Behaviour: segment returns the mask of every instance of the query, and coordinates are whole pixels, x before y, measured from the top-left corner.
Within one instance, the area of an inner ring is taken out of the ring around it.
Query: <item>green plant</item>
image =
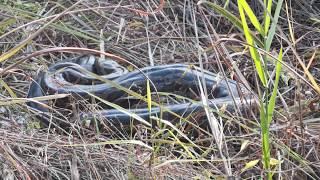
[[[223,8],[216,4],[203,1],[199,3],[205,3],[211,7],[214,10],[218,12],[235,24],[235,26],[243,32],[252,58],[255,65],[255,69],[262,84],[262,94],[259,90],[260,108],[260,115],[262,139],[263,164],[264,168],[267,173],[268,179],[272,179],[271,167],[270,162],[271,161],[269,135],[269,129],[275,107],[275,103],[277,95],[278,83],[279,82],[282,65],[282,48],[280,49],[275,68],[276,74],[272,92],[268,92],[272,85],[266,66],[270,58],[266,54],[270,52],[271,43],[273,41],[280,12],[282,6],[283,0],[278,0],[274,14],[272,16],[271,9],[273,4],[271,0],[264,0],[265,11],[264,14],[263,23],[260,23],[258,19],[246,1],[247,0],[238,0],[238,8],[240,16],[240,20],[235,16]],[[258,35],[254,35],[248,24],[248,20],[254,26],[254,30],[258,32]],[[265,53],[263,54],[258,51],[258,49],[262,49]]]

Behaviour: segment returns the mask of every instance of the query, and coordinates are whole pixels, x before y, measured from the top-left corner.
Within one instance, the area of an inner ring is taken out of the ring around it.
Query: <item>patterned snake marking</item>
[[[78,100],[88,99],[92,98],[92,94],[106,101],[111,102],[123,107],[124,108],[107,108],[90,112],[81,111],[79,114],[80,120],[92,119],[98,115],[108,122],[117,122],[125,125],[129,125],[133,113],[139,116],[148,122],[151,116],[169,117],[168,115],[174,114],[185,117],[196,111],[204,110],[202,101],[198,101],[163,104],[159,107],[154,106],[150,109],[143,107],[138,107],[134,108],[128,100],[128,93],[123,89],[126,89],[145,96],[147,90],[146,86],[147,78],[152,82],[151,88],[152,92],[165,92],[177,94],[185,96],[188,89],[201,98],[201,87],[205,87],[208,93],[208,106],[215,108],[226,104],[229,109],[234,109],[235,103],[241,107],[239,94],[247,94],[248,92],[241,87],[241,93],[238,93],[240,88],[235,81],[229,79],[225,80],[219,79],[217,75],[206,70],[202,70],[197,67],[180,64],[162,65],[142,68],[131,72],[114,61],[110,60],[99,60],[92,56],[83,56],[76,58],[67,60],[51,65],[47,71],[40,74],[35,82],[32,83],[28,94],[28,98],[40,97],[47,95],[68,93]],[[49,112],[48,108],[36,102],[28,102],[29,106],[45,114]],[[65,99],[55,100],[65,106],[69,102]],[[46,118],[42,118],[44,123],[48,124]],[[101,82],[101,78],[107,80]],[[48,104],[48,102],[43,103]]]

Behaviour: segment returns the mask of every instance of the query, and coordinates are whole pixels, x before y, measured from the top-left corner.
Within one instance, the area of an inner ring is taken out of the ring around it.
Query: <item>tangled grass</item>
[[[234,24],[205,5],[197,5],[197,1],[189,0],[163,1],[70,1],[0,1],[0,45],[1,49],[0,114],[0,168],[2,179],[170,179],[216,179],[230,177],[248,179],[257,179],[265,177],[262,161],[260,123],[257,112],[258,108],[254,106],[244,112],[230,113],[221,109],[213,115],[195,114],[186,122],[181,120],[177,123],[170,123],[152,129],[143,125],[132,126],[128,129],[122,128],[98,129],[71,123],[71,128],[64,132],[55,127],[43,128],[36,117],[37,113],[26,106],[26,96],[30,84],[40,71],[44,71],[50,64],[74,55],[75,53],[48,52],[39,56],[24,59],[28,54],[51,48],[70,47],[88,48],[110,53],[128,60],[139,67],[161,64],[180,63],[194,64],[226,77],[234,79],[251,89],[254,97],[260,88],[244,35],[235,28]],[[320,51],[319,2],[296,0],[284,3],[281,11],[275,38],[271,46],[271,53],[276,52],[283,46],[283,68],[278,89],[278,99],[270,129],[271,162],[273,177],[285,179],[320,179],[319,141],[320,133],[319,95],[301,67],[300,58],[318,85],[320,77],[319,67]],[[220,145],[215,138],[211,129],[199,123],[214,118],[220,122],[222,130],[219,134],[223,137]],[[230,0],[228,4],[223,1],[214,1],[238,17],[236,1]],[[257,1],[251,1],[251,6],[260,20],[263,16],[263,9]],[[267,64],[268,73],[272,75],[274,64]],[[98,106],[94,104],[87,107],[93,109]],[[133,68],[127,64],[128,69]]]

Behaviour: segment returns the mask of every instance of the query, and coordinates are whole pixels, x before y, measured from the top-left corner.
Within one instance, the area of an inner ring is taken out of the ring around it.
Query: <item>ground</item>
[[[108,130],[86,127],[73,123],[67,131],[63,132],[56,128],[42,126],[36,112],[26,105],[28,89],[41,71],[46,71],[49,65],[69,57],[77,57],[81,52],[72,51],[72,47],[93,49],[106,52],[129,61],[140,68],[153,65],[180,63],[191,64],[199,66],[202,61],[203,68],[236,81],[247,86],[256,98],[261,87],[243,33],[225,17],[205,4],[197,4],[198,0],[122,1],[26,1],[0,0],[0,73],[1,77],[0,86],[0,171],[2,179],[211,179],[237,178],[260,179],[265,176],[262,160],[260,120],[258,113],[258,105],[254,105],[244,112],[230,113],[221,109],[220,113],[214,115],[223,126],[223,145],[219,147],[210,128],[202,129],[196,124],[182,122],[154,128],[138,125],[128,129]],[[292,0],[283,4],[275,38],[271,46],[271,53],[277,55],[282,44],[284,63],[278,90],[278,97],[270,129],[271,156],[273,160],[274,177],[285,179],[320,179],[319,141],[320,133],[319,91],[315,87],[320,81],[320,2],[314,1]],[[214,2],[239,17],[236,1],[225,2],[216,0]],[[247,1],[262,22],[263,7],[256,1]],[[27,59],[22,59],[30,54],[49,49],[53,50]],[[266,69],[270,75],[274,74],[274,63],[269,62]],[[194,123],[208,118],[198,115],[191,118]],[[71,47],[68,52],[56,51],[62,47]],[[303,67],[303,65],[311,72],[309,77]],[[130,70],[132,66],[125,63],[123,65]],[[258,163],[244,168],[254,162]]]

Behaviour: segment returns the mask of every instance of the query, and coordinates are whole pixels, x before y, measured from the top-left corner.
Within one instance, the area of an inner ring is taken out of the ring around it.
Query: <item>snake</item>
[[[93,111],[82,111],[78,112],[78,117],[82,120],[91,120],[95,118],[99,115],[104,121],[127,125],[137,116],[146,121],[150,121],[150,117],[157,117],[168,118],[172,116],[185,117],[195,112],[203,111],[205,107],[212,108],[222,107],[224,105],[233,109],[239,104],[240,99],[240,94],[247,94],[240,84],[233,80],[221,77],[214,73],[194,65],[179,63],[144,67],[136,70],[130,71],[126,68],[115,61],[107,58],[97,58],[92,55],[83,55],[83,56],[67,59],[53,64],[49,66],[48,70],[39,73],[37,78],[31,83],[27,97],[30,98],[42,97],[47,95],[64,94],[70,94],[75,100],[88,100],[92,99],[92,94],[105,102],[109,102],[116,105],[118,108],[107,106],[105,108]],[[144,97],[146,96],[148,89],[153,92],[161,92],[169,94],[177,94],[184,96],[186,91],[190,92],[192,101],[185,101],[161,103],[160,101],[161,106],[142,106],[132,107],[129,97],[128,91],[139,94]],[[42,114],[42,121],[47,125],[49,122],[47,113],[50,113],[49,100],[39,103],[31,100],[28,105]],[[56,100],[56,104],[60,104],[60,107],[71,103],[68,99]],[[147,81],[151,82],[151,86],[147,86]],[[202,95],[207,92],[207,99]],[[208,103],[203,103],[205,98]]]

